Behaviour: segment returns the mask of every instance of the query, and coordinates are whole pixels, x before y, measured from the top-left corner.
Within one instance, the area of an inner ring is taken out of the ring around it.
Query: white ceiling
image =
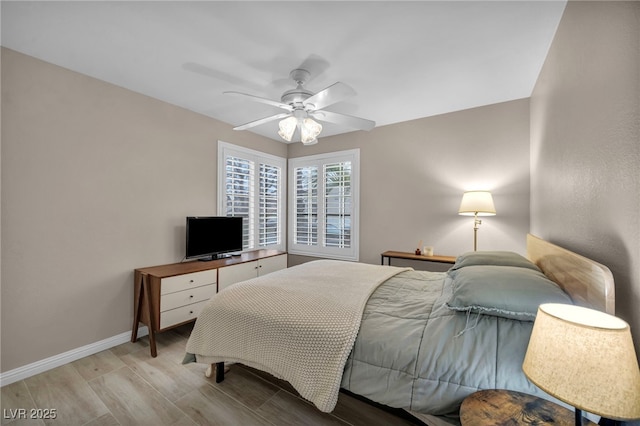
[[[374,120],[380,126],[530,96],[565,6],[566,1],[351,1],[258,1],[254,2],[188,1],[132,2],[67,1],[61,2],[1,1],[1,42],[3,46],[234,125],[238,125],[283,111],[274,107],[223,94],[222,91],[238,91],[277,100],[283,92],[296,86],[287,78],[292,68],[305,67],[313,75],[305,87],[316,92],[337,81],[350,85],[358,94],[326,109]],[[275,121],[252,129],[257,133],[280,141]],[[353,130],[325,123],[321,137]]]

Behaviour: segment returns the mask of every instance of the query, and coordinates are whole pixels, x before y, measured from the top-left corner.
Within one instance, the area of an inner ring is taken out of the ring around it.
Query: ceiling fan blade
[[[354,129],[369,131],[375,127],[375,121],[352,116],[344,114],[320,110],[322,111],[314,111],[310,113],[315,119],[341,125]]]
[[[191,62],[187,62],[182,65],[182,69],[207,77],[211,78],[240,87],[250,88],[253,91],[263,90],[264,86],[256,84],[244,79],[240,78],[233,74],[224,72],[202,64]]]
[[[226,94],[248,98],[250,100],[263,103],[284,109],[288,111],[292,111],[294,109],[290,105],[277,101],[248,94],[240,92],[232,91],[225,91],[224,94]]]
[[[233,128],[233,130],[244,130],[263,124],[276,120],[290,116],[290,113],[282,113],[260,119],[238,126]]]
[[[305,100],[302,104],[306,105],[313,104],[315,110],[318,110],[330,105],[338,102],[348,97],[356,95],[356,91],[346,84],[339,82],[337,82],[332,85],[322,90]]]

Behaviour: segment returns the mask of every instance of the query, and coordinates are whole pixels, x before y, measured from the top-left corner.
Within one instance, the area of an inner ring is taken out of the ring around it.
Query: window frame
[[[352,149],[343,151],[293,158],[288,160],[288,227],[288,253],[298,255],[355,261],[359,261],[359,204],[360,182],[360,149]],[[350,189],[351,196],[350,233],[350,247],[341,248],[324,246],[324,236],[322,231],[327,220],[325,192],[325,179],[324,166],[347,161],[351,162]],[[317,167],[318,173],[317,203],[318,233],[316,244],[296,244],[295,240],[296,212],[296,192],[297,186],[295,170],[302,167]]]
[[[218,215],[226,216],[226,183],[227,179],[226,168],[227,155],[254,162],[253,171],[253,185],[251,213],[249,226],[249,246],[242,251],[248,251],[262,249],[273,249],[286,251],[287,234],[286,236],[287,226],[286,220],[287,214],[286,206],[287,182],[287,159],[282,157],[243,147],[222,141],[218,141],[218,162],[217,207]],[[279,186],[277,192],[277,199],[279,243],[263,246],[259,246],[260,232],[260,211],[261,207],[260,192],[260,164],[280,167]]]

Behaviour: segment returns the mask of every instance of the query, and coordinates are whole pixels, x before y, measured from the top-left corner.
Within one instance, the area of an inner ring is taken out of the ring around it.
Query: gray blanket
[[[533,323],[485,315],[469,314],[450,310],[445,305],[451,296],[451,278],[445,273],[418,271],[401,272],[377,288],[367,303],[358,337],[345,367],[341,387],[388,406],[437,415],[456,415],[463,398],[480,389],[510,389],[550,398],[526,379],[521,369]]]

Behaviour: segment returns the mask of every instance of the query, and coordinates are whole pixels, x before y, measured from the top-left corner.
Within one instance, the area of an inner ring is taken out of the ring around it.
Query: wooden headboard
[[[615,294],[613,277],[610,269],[599,263],[548,242],[531,234],[527,234],[527,255],[529,259],[542,269],[545,275],[558,284],[566,292],[570,295],[575,304],[599,310],[615,316]]]

